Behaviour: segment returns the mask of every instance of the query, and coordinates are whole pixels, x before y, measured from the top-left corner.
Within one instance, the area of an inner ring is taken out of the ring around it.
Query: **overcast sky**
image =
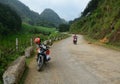
[[[68,20],[72,20],[80,16],[81,13],[85,8],[90,0],[18,0],[22,2],[32,10],[39,13],[40,14],[45,8],[49,8],[53,10],[62,18],[63,18],[68,21]]]

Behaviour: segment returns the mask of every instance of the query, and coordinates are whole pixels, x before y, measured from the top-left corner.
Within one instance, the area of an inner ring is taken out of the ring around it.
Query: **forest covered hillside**
[[[16,32],[20,30],[21,30],[21,26],[22,22],[21,19],[18,14],[9,7],[6,5],[4,5],[0,3],[0,37],[3,36],[8,35],[8,33],[11,34]]]
[[[70,29],[71,32],[76,33],[86,34],[90,37],[97,40],[100,40],[101,42],[108,43],[115,45],[120,46],[120,0],[91,0],[88,4],[86,8],[81,14],[82,14],[81,17],[78,18],[73,21],[73,22]]]
[[[8,5],[10,7],[12,7],[10,8],[17,12],[20,17],[21,15],[22,21],[27,22],[31,24],[36,24],[36,22],[37,22],[39,18],[39,14],[31,10],[25,5],[19,1],[17,0],[0,0],[0,3]]]

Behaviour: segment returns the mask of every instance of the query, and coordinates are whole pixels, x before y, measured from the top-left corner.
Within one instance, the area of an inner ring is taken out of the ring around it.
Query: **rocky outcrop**
[[[25,50],[25,57],[30,57],[33,52],[33,48],[34,50],[33,46],[29,47]]]
[[[22,56],[20,57],[13,62],[8,68],[3,75],[3,80],[4,84],[18,84],[19,81],[25,69],[26,64],[25,61],[25,56]]]

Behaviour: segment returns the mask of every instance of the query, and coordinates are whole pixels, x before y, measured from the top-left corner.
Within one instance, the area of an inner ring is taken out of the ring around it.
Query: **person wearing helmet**
[[[39,37],[38,37],[34,39],[34,43],[38,44],[38,46],[41,42],[41,41]]]
[[[38,37],[34,39],[34,43],[37,44],[37,49],[42,47],[43,48],[46,50],[46,60],[50,60],[51,59],[49,55],[50,54],[50,50],[48,49],[47,45],[45,45],[41,44],[41,39]],[[37,58],[38,60],[38,57]]]
[[[77,44],[77,36],[78,35],[74,34],[73,39],[73,43],[76,44]]]

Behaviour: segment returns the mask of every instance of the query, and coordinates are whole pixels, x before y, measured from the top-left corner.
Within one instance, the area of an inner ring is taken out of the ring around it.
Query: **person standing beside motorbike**
[[[77,36],[78,35],[74,34],[73,39],[73,43],[76,44],[77,44]]]

